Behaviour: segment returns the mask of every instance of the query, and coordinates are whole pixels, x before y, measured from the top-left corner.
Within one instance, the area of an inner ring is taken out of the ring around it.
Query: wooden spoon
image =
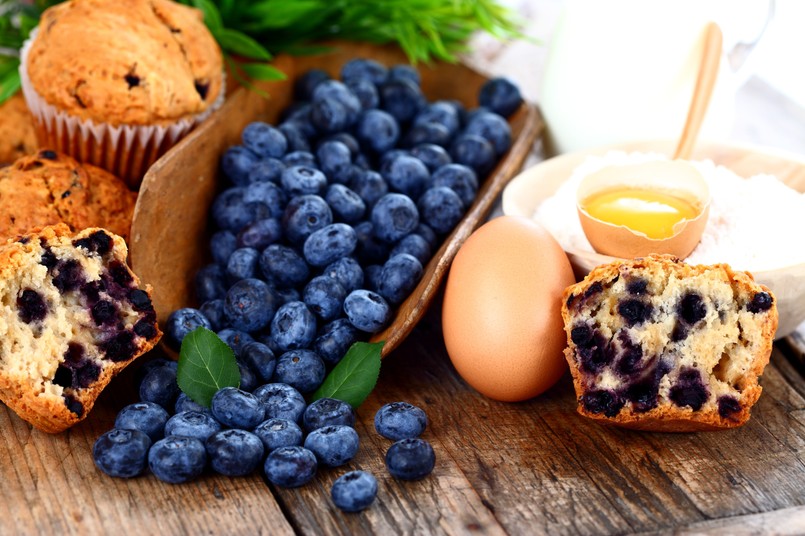
[[[685,124],[673,157],[675,159],[689,159],[709,104],[710,99],[717,79],[722,49],[722,32],[716,23],[710,21],[705,28],[705,39],[702,57],[693,94]]]

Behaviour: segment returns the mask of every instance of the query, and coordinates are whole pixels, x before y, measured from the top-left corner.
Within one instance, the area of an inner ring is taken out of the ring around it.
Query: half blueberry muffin
[[[138,356],[152,348],[161,336],[147,286],[141,289],[138,279],[126,265],[127,247],[122,238],[103,229],[93,228],[74,233],[63,223],[9,241],[0,247],[0,398],[21,417],[43,431],[55,433],[74,425],[87,415],[100,392],[116,374]]]
[[[581,414],[632,428],[667,431],[694,431],[735,427],[745,423],[762,390],[757,381],[768,362],[778,321],[775,299],[768,288],[755,282],[750,273],[733,271],[728,265],[696,266],[688,265],[671,256],[653,255],[646,258],[618,262],[597,267],[581,282],[565,289],[563,315],[568,342],[565,352],[573,377]]]

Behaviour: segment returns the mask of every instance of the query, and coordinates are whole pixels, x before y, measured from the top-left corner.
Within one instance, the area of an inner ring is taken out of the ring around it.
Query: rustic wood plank
[[[800,535],[805,533],[805,507],[795,507],[758,514],[732,517],[693,524],[673,531],[664,531],[663,534],[688,535],[733,536],[744,536],[770,534],[781,535]]]

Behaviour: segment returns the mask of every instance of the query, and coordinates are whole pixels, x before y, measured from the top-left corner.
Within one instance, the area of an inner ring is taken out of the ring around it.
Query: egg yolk
[[[596,219],[619,226],[624,226],[634,231],[641,232],[651,239],[663,239],[673,236],[675,225],[684,220],[694,219],[700,212],[696,204],[678,195],[665,191],[642,188],[627,187],[604,190],[591,195],[581,203],[581,208]]]

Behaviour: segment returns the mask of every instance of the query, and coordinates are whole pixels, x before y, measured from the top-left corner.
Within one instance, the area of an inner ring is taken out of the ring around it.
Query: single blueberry
[[[357,240],[356,255],[360,262],[366,265],[377,263],[381,263],[385,261],[390,250],[389,244],[378,239],[375,235],[374,226],[371,221],[363,221],[354,226]]]
[[[93,445],[93,459],[98,469],[110,476],[121,478],[130,478],[142,474],[145,469],[147,457],[151,442],[147,434],[138,430],[124,429],[112,429],[99,437]]]
[[[209,264],[198,270],[194,279],[197,301],[202,302],[225,297],[227,287],[225,282],[226,274],[223,266],[216,264]]]
[[[282,224],[287,240],[294,244],[300,244],[315,231],[333,223],[333,217],[332,212],[326,201],[322,197],[315,195],[302,195],[292,199],[288,204],[283,215]]]
[[[157,367],[148,371],[139,386],[139,397],[142,402],[154,402],[168,411],[173,408],[180,391],[177,382],[176,370],[171,367]]]
[[[298,350],[291,350],[281,355],[278,359],[274,377],[275,381],[288,384],[301,393],[310,393],[319,387],[324,380],[326,371],[324,363],[316,353],[310,350],[300,349]]]
[[[603,389],[589,391],[581,396],[580,401],[583,408],[587,411],[594,414],[603,414],[608,417],[613,417],[617,415],[623,407],[625,402],[615,393],[609,390]]]
[[[450,134],[446,127],[440,124],[431,122],[426,122],[413,125],[407,132],[400,144],[405,147],[414,147],[423,144],[430,144],[444,147],[449,145],[451,138]]]
[[[508,151],[511,146],[512,141],[511,136],[511,128],[504,118],[495,113],[489,112],[476,115],[468,124],[463,133],[469,135],[477,135],[487,140],[493,147],[498,157]]]
[[[115,428],[119,429],[138,430],[148,435],[152,442],[162,438],[164,433],[164,428],[169,416],[168,412],[161,406],[153,402],[137,402],[139,403],[130,404],[121,409],[115,420]]]
[[[326,321],[331,320],[341,315],[344,300],[348,292],[337,281],[327,275],[323,275],[312,278],[305,287],[303,293],[303,300],[310,310],[320,318]]]
[[[317,324],[315,316],[304,302],[297,301],[283,304],[277,310],[270,324],[270,336],[278,348],[283,351],[309,347],[315,337]]]
[[[182,308],[173,312],[169,315],[164,327],[165,337],[165,342],[174,350],[179,351],[181,346],[181,342],[187,334],[200,327],[212,329],[211,323],[203,313],[197,309],[193,308]]]
[[[212,418],[212,414],[210,409],[194,401],[182,392],[177,399],[174,408],[174,415],[184,412],[195,412],[207,414]]]
[[[258,387],[253,393],[261,402],[264,406],[266,419],[285,419],[294,422],[299,422],[306,407],[306,403],[302,394],[293,387],[289,385],[280,383],[273,383]]]
[[[420,479],[431,473],[435,465],[435,454],[430,444],[425,440],[418,438],[404,439],[395,442],[386,453],[385,461],[387,469],[393,477],[404,480],[413,480]]]
[[[400,137],[400,128],[396,119],[390,114],[382,110],[373,109],[365,112],[360,117],[357,125],[356,134],[358,139],[363,147],[368,149],[375,153],[384,153],[395,146]]]
[[[344,223],[333,223],[314,232],[305,240],[303,248],[305,260],[312,266],[323,267],[341,258],[351,255],[357,247],[357,235],[352,226]]]
[[[341,141],[333,140],[322,142],[317,148],[316,155],[322,171],[331,182],[342,183],[346,183],[350,176],[352,161],[352,153],[347,145]]]
[[[364,471],[356,470],[347,473],[336,479],[331,489],[331,497],[335,505],[341,510],[345,512],[359,512],[369,507],[376,498],[378,487],[376,478],[371,474]]]
[[[363,271],[358,261],[351,257],[343,257],[324,267],[321,274],[336,280],[348,293],[361,287],[364,280],[364,276]]]
[[[295,250],[287,246],[276,244],[272,244],[263,251],[259,260],[259,266],[264,277],[279,288],[283,288],[294,287],[303,283],[309,279],[309,268],[303,257],[298,254]]]
[[[709,391],[704,383],[700,372],[694,368],[686,367],[681,369],[676,382],[670,389],[669,394],[669,398],[678,406],[682,407],[689,406],[695,411],[699,411],[709,397]]]
[[[431,257],[431,247],[427,240],[420,235],[413,233],[402,238],[389,252],[389,260],[396,255],[405,253],[414,257],[424,266],[428,263]]]
[[[301,301],[302,299],[300,291],[295,288],[289,287],[284,288],[279,288],[275,289],[275,293],[279,300],[280,304],[284,304],[293,301]]]
[[[413,122],[414,125],[431,123],[435,123],[444,127],[450,136],[456,135],[460,127],[460,118],[456,107],[452,104],[445,101],[438,101],[431,104],[420,112],[415,118]]]
[[[228,282],[233,283],[243,279],[256,278],[258,260],[260,256],[260,252],[251,247],[241,247],[233,252],[226,265],[226,276]]]
[[[253,394],[234,387],[225,387],[218,390],[212,398],[211,407],[212,413],[216,420],[225,426],[247,430],[251,430],[264,420],[264,407],[260,400]]]
[[[379,287],[380,275],[382,271],[382,265],[375,265],[367,265],[364,271],[365,275],[365,288],[376,293]]]
[[[166,436],[174,436],[191,437],[204,442],[212,435],[222,429],[221,424],[214,418],[209,410],[204,412],[187,410],[178,413],[171,417],[166,423],[164,431]]]
[[[294,93],[297,98],[303,101],[307,101],[311,100],[316,86],[317,86],[322,82],[330,79],[329,74],[320,69],[310,69],[297,78],[294,84]]]
[[[378,108],[380,100],[377,88],[374,84],[367,80],[353,80],[355,81],[344,82],[355,95],[361,104],[361,107],[364,111]]]
[[[269,347],[264,344],[255,341],[247,344],[242,347],[239,357],[244,363],[250,367],[261,381],[266,382],[270,380],[274,372],[276,364],[276,359],[274,354]]]
[[[653,311],[653,307],[650,303],[644,302],[638,299],[630,298],[618,303],[617,310],[619,314],[625,321],[628,326],[631,326],[642,323],[649,319]]]
[[[722,418],[729,419],[736,413],[740,412],[742,408],[740,402],[735,397],[727,395],[721,395],[717,401],[719,414]]]
[[[220,431],[210,436],[205,445],[211,468],[217,473],[228,476],[244,476],[253,472],[260,464],[263,458],[265,448],[260,438],[253,433],[239,429],[229,429]]]
[[[383,196],[373,207],[371,213],[371,219],[375,237],[387,243],[394,243],[413,231],[419,223],[419,211],[409,196],[398,193],[390,193]]]
[[[340,76],[343,82],[347,84],[352,81],[362,80],[366,80],[375,85],[380,85],[384,83],[388,76],[388,70],[385,66],[374,60],[362,58],[356,58],[347,62],[341,67]]]
[[[423,268],[421,263],[414,257],[406,253],[400,253],[389,258],[389,260],[384,264],[379,277],[377,292],[391,304],[396,305],[402,302],[410,293],[422,277],[423,273]]]
[[[518,109],[522,102],[522,98],[519,90],[516,85],[507,79],[503,78],[493,78],[485,83],[481,88],[479,95],[479,104],[502,116],[507,118]]]
[[[221,340],[227,344],[233,351],[236,356],[239,356],[242,351],[243,347],[249,343],[254,342],[254,340],[248,333],[235,329],[228,328],[220,331],[217,334]]]
[[[415,146],[411,149],[410,154],[424,163],[430,172],[432,173],[441,167],[450,164],[452,161],[446,150],[442,146],[427,143],[423,143]]]
[[[278,448],[292,446],[301,446],[303,442],[303,433],[299,425],[292,421],[285,419],[273,418],[265,421],[256,427],[253,432],[262,441],[266,452],[270,452]]]
[[[230,231],[222,230],[214,233],[210,240],[210,248],[212,256],[215,262],[221,265],[225,265],[233,251],[237,248],[237,238],[235,234]]]
[[[240,381],[239,388],[244,391],[251,392],[261,383],[255,371],[241,359],[237,358],[237,364],[240,375]]]
[[[307,129],[303,128],[298,122],[285,122],[279,125],[278,129],[285,137],[287,141],[287,149],[288,153],[303,151],[310,151],[310,145],[307,134]]]
[[[269,245],[279,241],[282,237],[282,230],[281,225],[278,219],[272,217],[258,220],[246,226],[238,235],[238,248],[253,248],[257,250],[262,250]]]
[[[319,464],[324,466],[335,467],[340,466],[350,461],[357,453],[359,446],[359,438],[357,433],[352,427],[343,425],[329,425],[310,432],[305,439],[304,447],[314,453]]]
[[[247,148],[239,145],[235,145],[227,149],[221,158],[221,167],[225,175],[236,185],[243,185],[248,184],[248,176],[252,168],[259,160],[259,156]]]
[[[478,188],[478,181],[475,172],[470,168],[466,166],[458,164],[449,164],[440,168],[432,175],[431,186],[436,187],[447,187],[454,191],[461,199],[465,207],[471,206],[475,199]]]
[[[279,219],[282,217],[287,201],[287,196],[278,183],[270,182],[256,182],[246,187],[244,194],[244,200],[247,204],[254,203],[260,203],[266,207],[270,217]]]
[[[752,313],[756,314],[770,309],[774,302],[772,295],[762,290],[754,295],[751,302],[747,304],[747,310]]]
[[[398,80],[405,80],[417,86],[419,86],[421,82],[419,73],[415,68],[410,65],[404,64],[398,64],[393,66],[388,70],[387,81]]]
[[[443,186],[434,186],[426,191],[419,199],[417,206],[422,220],[436,232],[442,234],[446,234],[450,232],[462,218],[466,207],[457,193],[451,189]]]
[[[353,223],[359,221],[363,216],[366,210],[366,205],[359,195],[343,184],[330,184],[325,195],[325,199],[331,209],[335,219],[342,222]]]
[[[174,360],[160,357],[143,362],[142,365],[136,370],[135,377],[136,386],[140,384],[147,373],[152,369],[166,366],[172,368],[175,372],[178,368],[178,362]]]
[[[193,480],[202,474],[207,462],[206,451],[203,443],[197,439],[189,437],[169,436],[154,443],[148,453],[148,461],[151,472],[159,479],[165,482],[176,484],[188,482]]]
[[[480,176],[486,176],[487,173],[492,170],[496,162],[496,157],[494,147],[486,139],[476,135],[464,134],[460,134],[452,144],[450,150],[450,155],[455,163],[466,165],[471,168]]]
[[[384,437],[397,441],[402,439],[415,438],[422,434],[427,425],[427,417],[424,411],[420,408],[405,402],[394,402],[385,404],[377,412],[374,419],[374,425],[377,432]]]
[[[312,103],[310,118],[311,124],[319,131],[326,133],[332,133],[340,131],[350,126],[350,115],[346,107],[341,103],[334,99],[329,98],[319,100]]]
[[[247,188],[256,184],[279,183],[280,177],[286,166],[279,158],[268,157],[260,160],[254,165],[249,173],[248,178],[249,184]],[[263,199],[256,199],[252,196],[246,195],[246,202],[259,201]]]
[[[300,166],[317,168],[317,162],[315,156],[308,150],[301,150],[299,151],[290,152],[281,160],[287,167],[299,165]]]
[[[320,140],[319,147],[327,142],[334,141],[342,143],[349,149],[351,157],[353,158],[359,154],[361,149],[359,142],[354,136],[346,132],[340,132],[338,133],[332,134]]]
[[[356,420],[355,412],[351,406],[346,402],[336,399],[325,397],[313,401],[305,410],[303,416],[303,427],[307,433],[322,427],[336,425],[342,425],[354,427]]]
[[[229,324],[235,329],[247,332],[257,331],[269,325],[278,305],[278,300],[272,292],[270,287],[263,281],[255,278],[241,280],[232,285],[226,295],[224,310],[225,316]]]
[[[314,168],[302,166],[291,166],[284,170],[281,177],[281,185],[290,198],[306,194],[315,195],[323,194],[327,185],[327,177],[320,171]]]
[[[284,135],[276,128],[266,123],[257,121],[248,124],[241,133],[243,145],[254,153],[261,157],[281,158],[285,153],[287,149],[287,141]]]
[[[391,190],[402,193],[412,198],[417,198],[424,190],[430,179],[430,174],[428,169],[422,161],[412,156],[406,155],[402,155],[392,160],[392,161],[382,173]]]
[[[327,324],[322,327],[313,343],[312,349],[318,354],[327,365],[334,365],[340,362],[352,344],[358,340],[358,332],[354,326],[345,318],[339,318]]]
[[[312,97],[313,108],[311,114],[315,111],[315,104],[322,101],[329,100],[334,101],[343,106],[347,114],[346,126],[353,125],[361,109],[361,103],[350,89],[344,83],[333,80],[329,80],[321,83],[314,89]],[[344,130],[344,128],[337,128],[336,131]]]
[[[367,208],[371,207],[382,197],[388,193],[388,185],[381,175],[375,171],[371,170],[366,170],[352,178],[349,185],[352,190],[363,200]]]
[[[264,472],[266,477],[272,484],[282,487],[298,487],[310,482],[315,476],[317,468],[316,456],[306,448],[300,446],[278,447],[269,453],[264,463]]]
[[[344,303],[344,309],[347,317],[352,325],[358,329],[365,332],[374,333],[381,330],[389,321],[391,317],[391,311],[389,305],[379,294],[365,289],[360,289],[354,291],[347,296]]]
[[[398,79],[390,80],[381,86],[379,91],[381,103],[381,108],[391,114],[399,123],[408,123],[423,109],[426,104],[426,100],[419,87],[414,83],[408,80]]]
[[[414,230],[413,233],[423,237],[427,241],[431,247],[431,249],[435,249],[438,244],[439,244],[437,235],[433,229],[424,223],[420,223]]]

